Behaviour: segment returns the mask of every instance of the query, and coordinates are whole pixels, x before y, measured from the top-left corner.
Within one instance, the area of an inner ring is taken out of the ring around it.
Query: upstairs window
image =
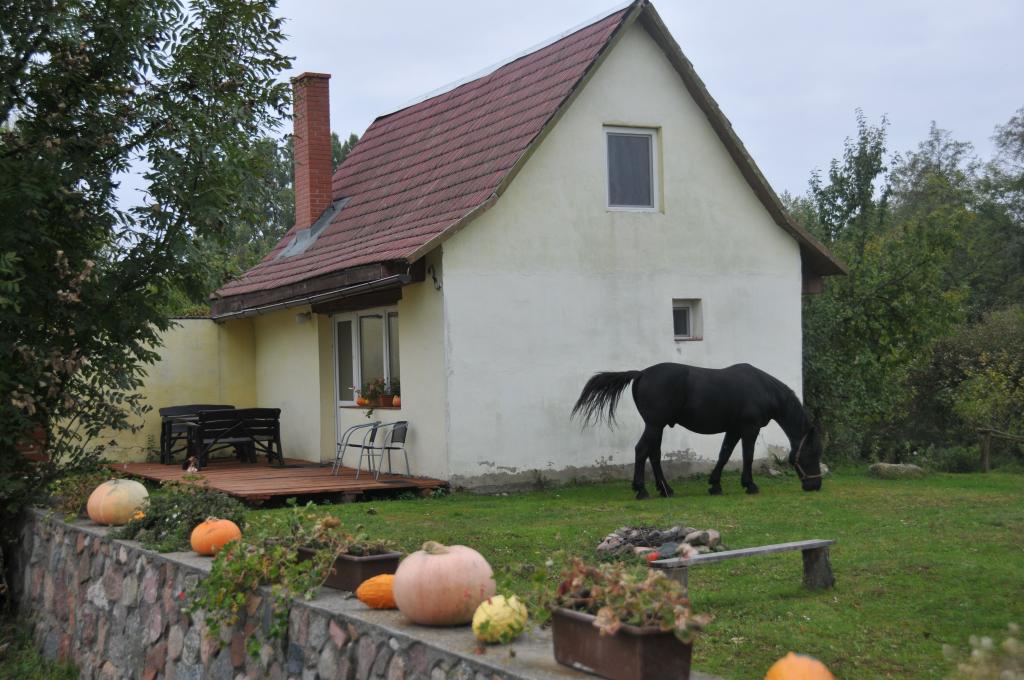
[[[607,150],[608,207],[612,209],[650,211],[655,209],[657,202],[656,131],[651,129],[606,127],[605,131]]]

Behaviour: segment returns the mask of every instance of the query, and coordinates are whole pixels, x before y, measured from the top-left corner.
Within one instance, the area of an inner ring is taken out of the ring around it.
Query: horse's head
[[[822,451],[822,445],[820,435],[816,427],[812,424],[804,433],[798,445],[792,449],[789,458],[789,463],[794,467],[801,482],[804,491],[820,491],[822,484],[822,476],[820,463]]]

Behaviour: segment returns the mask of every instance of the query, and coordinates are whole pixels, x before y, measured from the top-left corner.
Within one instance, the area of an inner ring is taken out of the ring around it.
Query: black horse
[[[749,364],[738,364],[722,369],[709,369],[673,363],[662,363],[637,371],[596,373],[586,384],[572,411],[572,417],[582,416],[584,425],[607,418],[609,424],[614,423],[614,413],[622,391],[631,381],[634,402],[645,423],[645,429],[635,448],[633,488],[638,499],[649,498],[644,482],[645,461],[650,459],[656,485],[662,496],[673,495],[661,469],[661,441],[664,427],[679,425],[701,434],[726,433],[718,461],[709,479],[711,495],[721,494],[721,473],[738,441],[743,442],[743,467],[741,483],[749,495],[760,491],[752,478],[752,463],[756,438],[761,428],[775,419],[790,440],[789,462],[795,469],[806,492],[821,489],[820,459],[822,450],[820,437],[808,414],[793,391],[778,379]]]

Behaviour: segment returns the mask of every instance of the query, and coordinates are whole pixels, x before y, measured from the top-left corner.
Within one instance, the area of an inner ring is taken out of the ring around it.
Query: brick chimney
[[[329,74],[306,72],[292,79],[293,91],[295,219],[297,228],[310,227],[330,204],[332,200],[332,161],[329,107]]]

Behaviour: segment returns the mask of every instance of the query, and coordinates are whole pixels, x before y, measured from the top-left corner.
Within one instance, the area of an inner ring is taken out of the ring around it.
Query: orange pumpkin
[[[394,598],[393,589],[394,574],[382,574],[366,580],[357,588],[355,593],[358,599],[371,608],[376,609],[395,609],[397,605]]]
[[[480,603],[496,594],[496,586],[491,567],[477,551],[462,545],[446,546],[429,540],[421,550],[411,554],[400,564],[394,576],[393,591],[398,609],[416,624],[449,626],[469,623]]]
[[[241,539],[241,532],[238,526],[230,520],[210,517],[193,529],[190,539],[192,549],[200,555],[211,556],[216,554],[224,545],[233,540]]]
[[[399,395],[394,395],[392,399],[392,405],[395,407],[400,407],[401,405],[401,399]]]
[[[786,656],[775,662],[766,675],[764,680],[834,680],[834,676],[823,663],[812,657],[789,652]]]
[[[100,484],[91,494],[87,503],[87,513],[90,519],[97,524],[118,526],[127,524],[139,510],[145,508],[148,502],[148,492],[143,484],[137,481],[124,479],[114,479]]]
[[[369,402],[368,398],[362,397],[358,397],[356,400],[356,404],[361,407],[368,406]]]

